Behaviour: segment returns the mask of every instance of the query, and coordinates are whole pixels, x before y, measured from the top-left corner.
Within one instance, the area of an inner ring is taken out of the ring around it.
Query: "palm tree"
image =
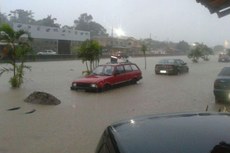
[[[86,40],[86,41],[81,44],[81,45],[77,50],[77,54],[78,58],[82,59],[82,62],[87,64],[86,65],[87,70],[86,72],[90,73],[93,69],[94,68],[98,65],[100,58],[100,56],[102,52],[100,44],[97,41],[93,40]],[[90,65],[88,67],[88,63],[89,61]]]
[[[11,68],[5,68],[5,67],[0,69],[0,76],[5,72],[13,71],[13,75],[10,79],[11,86],[14,87],[20,87],[23,82],[24,70],[25,68],[30,69],[30,67],[23,64],[26,60],[26,55],[33,50],[28,42],[32,40],[28,33],[28,32],[22,30],[16,31],[14,31],[12,27],[8,24],[2,24],[0,27],[0,42],[6,43],[5,44],[5,48],[4,48],[6,51],[4,53],[8,60],[8,63],[13,67]],[[19,64],[15,63],[18,62]],[[24,37],[26,36],[27,38]]]
[[[145,61],[145,70],[147,66],[146,57],[146,52],[147,48],[145,44],[142,44],[141,51],[143,52]]]

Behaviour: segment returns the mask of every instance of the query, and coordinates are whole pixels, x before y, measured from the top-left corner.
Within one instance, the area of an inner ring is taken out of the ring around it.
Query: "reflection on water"
[[[136,63],[142,69],[143,75],[143,79],[136,85],[131,85],[101,93],[92,93],[71,91],[70,87],[72,80],[82,77],[82,73],[85,69],[85,65],[80,61],[33,62],[26,64],[32,66],[32,71],[27,71],[25,77],[24,83],[21,89],[11,89],[8,83],[8,79],[11,74],[4,74],[0,79],[0,95],[1,99],[0,108],[0,118],[1,126],[0,131],[1,135],[0,140],[1,141],[0,150],[6,150],[3,152],[16,153],[42,152],[64,152],[73,153],[80,152],[89,153],[93,152],[102,132],[107,125],[123,119],[141,115],[174,112],[205,111],[208,104],[210,111],[217,111],[222,105],[214,103],[213,88],[213,82],[217,74],[222,67],[229,63],[218,63],[216,57],[212,57],[209,62],[201,62],[198,64],[191,63],[187,57],[179,57],[186,61],[190,69],[189,74],[184,74],[176,76],[158,75],[154,75],[154,67],[157,62],[164,57],[147,57],[147,70],[144,69],[144,58],[132,58],[130,60]],[[62,101],[61,105],[55,106],[48,106],[28,104],[22,101],[34,91],[42,91],[50,93]],[[21,108],[13,111],[7,111],[7,109],[19,107]],[[105,63],[110,59],[102,59],[100,63]],[[33,113],[27,114],[24,113],[36,110]],[[1,67],[6,65],[0,64]]]

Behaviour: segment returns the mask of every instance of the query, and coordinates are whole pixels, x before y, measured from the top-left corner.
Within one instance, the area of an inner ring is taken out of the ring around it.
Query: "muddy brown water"
[[[227,63],[217,63],[217,56],[212,56],[210,61],[206,62],[202,61],[197,64],[193,64],[186,56],[177,57],[185,60],[190,68],[190,73],[176,76],[158,75],[154,75],[154,66],[161,58],[178,58],[176,57],[147,57],[147,70],[144,69],[144,58],[131,58],[130,60],[138,65],[141,69],[143,73],[143,79],[136,85],[125,86],[101,93],[78,92],[70,90],[71,81],[82,77],[82,73],[85,69],[85,65],[79,60],[71,61],[34,62],[26,64],[32,66],[32,71],[26,71],[24,83],[20,89],[12,89],[9,87],[8,80],[11,74],[3,74],[0,79],[0,153],[42,153],[46,152],[53,153],[59,152],[60,153],[92,153],[95,149],[101,134],[105,128],[110,124],[124,119],[142,115],[165,113],[188,112],[204,112],[208,104],[209,111],[216,111],[225,105],[215,104],[213,92],[213,82],[222,67],[230,65]],[[56,106],[47,106],[25,103],[23,100],[34,91],[42,91],[50,93],[60,99],[62,103]],[[110,59],[103,59],[99,63],[105,63]],[[18,109],[10,111],[7,109],[18,107]],[[0,64],[1,67],[8,66],[4,64]]]

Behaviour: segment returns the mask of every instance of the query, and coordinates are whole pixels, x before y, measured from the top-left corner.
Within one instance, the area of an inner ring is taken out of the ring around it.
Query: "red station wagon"
[[[76,90],[81,89],[87,91],[103,91],[107,90],[116,85],[117,85],[125,83],[132,83],[134,84],[141,79],[142,79],[142,73],[138,66],[136,64],[128,62],[123,62],[125,63],[120,63],[108,64],[100,65],[93,70],[92,74],[89,75],[81,79],[72,82],[71,90]]]

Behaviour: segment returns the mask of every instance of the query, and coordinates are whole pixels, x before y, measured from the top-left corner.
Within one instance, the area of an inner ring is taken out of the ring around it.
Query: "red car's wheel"
[[[102,89],[102,91],[106,91],[111,89],[111,85],[107,84],[106,83]]]

